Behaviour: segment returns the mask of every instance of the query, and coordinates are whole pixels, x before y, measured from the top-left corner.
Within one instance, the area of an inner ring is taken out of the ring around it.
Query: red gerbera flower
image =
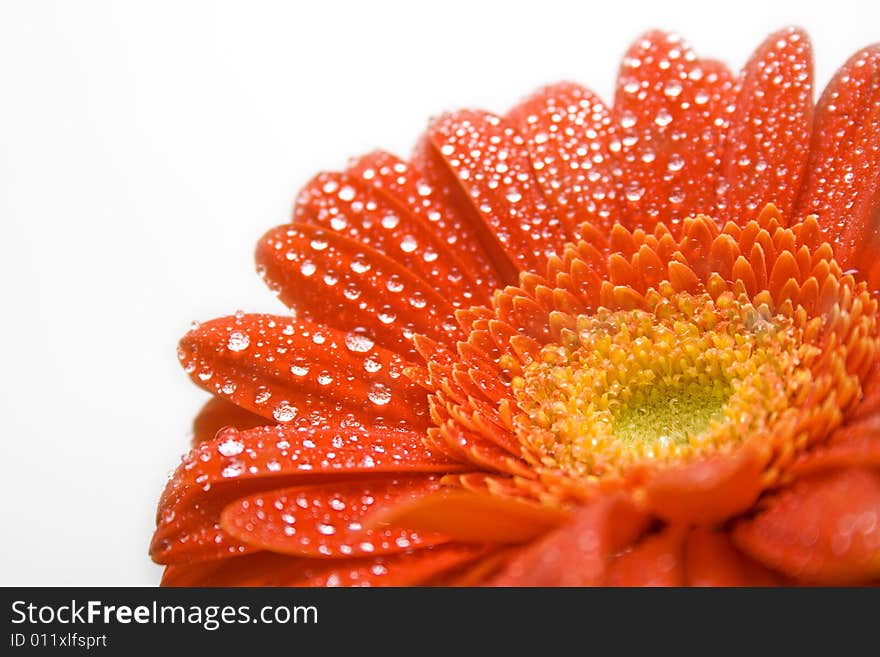
[[[258,243],[258,271],[293,314],[224,316],[195,328],[180,341],[180,361],[196,383],[216,395],[195,422],[195,443],[162,495],[151,555],[167,566],[163,584],[179,585],[497,584],[501,585],[866,583],[880,579],[880,379],[877,289],[880,285],[880,46],[863,49],[845,64],[813,107],[811,48],[805,33],[789,28],[766,39],[737,78],[718,62],[698,58],[679,38],[654,31],[637,40],[623,60],[612,108],[579,84],[563,83],[543,88],[504,116],[465,110],[435,119],[408,162],[378,151],[356,160],[344,172],[319,174],[302,191],[291,223],[272,230]]]

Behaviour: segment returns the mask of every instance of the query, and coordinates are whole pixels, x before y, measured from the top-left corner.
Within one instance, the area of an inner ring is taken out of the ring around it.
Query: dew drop
[[[307,375],[309,371],[309,365],[304,362],[298,362],[291,365],[290,369],[291,373],[297,376],[301,377]]]
[[[273,416],[276,421],[281,423],[285,423],[293,420],[299,410],[287,401],[282,401],[273,409]]]
[[[672,122],[672,115],[668,111],[662,110],[657,113],[657,114],[654,120],[657,126],[664,127],[668,125]]]
[[[679,171],[684,167],[685,161],[679,154],[674,154],[670,156],[667,166],[669,170],[674,172]]]
[[[674,98],[680,95],[683,88],[680,82],[676,80],[672,80],[665,85],[664,89],[664,93],[667,97]]]
[[[411,253],[416,250],[418,244],[414,237],[410,235],[406,235],[402,240],[400,246],[401,250],[407,253]]]
[[[388,279],[386,283],[386,287],[388,291],[396,293],[402,291],[404,287],[404,285],[399,276],[393,273]]]
[[[632,187],[627,189],[625,193],[626,199],[631,202],[636,202],[640,200],[644,194],[645,190],[643,187]]]
[[[230,351],[237,352],[245,350],[250,345],[250,340],[247,334],[239,331],[233,331],[229,336],[227,342],[227,347]]]
[[[218,445],[217,450],[222,456],[231,457],[240,454],[244,449],[244,444],[239,440],[230,436],[223,441]]]
[[[389,306],[384,306],[380,310],[377,315],[378,319],[384,324],[390,324],[394,322],[396,318],[396,314],[393,309]]]
[[[388,386],[377,382],[372,385],[368,394],[370,401],[379,406],[387,405],[391,400],[392,394]]]
[[[347,334],[345,338],[346,347],[350,350],[354,352],[364,353],[370,351],[374,345],[374,341],[367,335],[361,332],[352,331]]]
[[[350,267],[352,271],[358,274],[363,274],[370,270],[371,266],[364,256],[360,255],[355,257],[350,264]]]
[[[221,472],[221,476],[225,478],[232,478],[237,477],[244,472],[244,466],[239,463],[234,463],[225,467]]]

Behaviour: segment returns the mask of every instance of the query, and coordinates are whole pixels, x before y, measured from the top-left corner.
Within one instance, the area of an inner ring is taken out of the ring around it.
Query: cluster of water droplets
[[[368,252],[373,250],[394,260],[433,287],[442,288],[448,293],[450,303],[454,306],[469,304],[473,298],[475,285],[468,271],[432,222],[440,222],[442,215],[429,200],[433,193],[432,187],[423,181],[413,185],[408,178],[408,164],[398,161],[392,164],[362,168],[357,178],[352,174],[321,174],[298,198],[296,216],[300,221],[326,227],[362,245]],[[390,178],[395,178],[397,187],[414,187],[414,192],[408,195],[406,205],[402,207],[387,197],[379,183]],[[421,208],[425,213],[414,212],[412,208]]]
[[[397,262],[390,261],[365,246],[341,241],[335,236],[308,226],[295,225],[278,232],[266,242],[267,252],[276,255],[265,259],[263,272],[267,279],[281,281],[282,298],[289,299],[294,305],[299,301],[300,314],[320,322],[335,323],[344,316],[348,325],[354,320],[378,333],[398,335],[403,339],[385,341],[386,345],[398,347],[408,343],[414,333],[419,332],[445,339],[459,330],[453,316],[454,305],[442,294]]]
[[[372,525],[368,520],[376,511],[436,490],[439,484],[434,477],[407,477],[353,484],[319,485],[267,491],[236,502],[227,512],[227,522],[247,536],[256,535],[264,547],[284,552],[296,550],[307,556],[330,557],[357,557],[393,553],[437,542],[437,538],[424,537],[418,532]]]
[[[608,152],[608,141],[613,127],[609,111],[599,98],[583,87],[565,83],[543,90],[510,113],[511,118],[525,138],[536,180],[544,193],[568,219],[569,224],[578,225],[585,220],[609,220],[616,209],[617,185],[612,172],[614,164]]]
[[[540,270],[547,257],[560,252],[567,236],[567,229],[548,205],[532,174],[531,158],[524,138],[500,117],[488,113],[466,112],[447,115],[434,122],[431,130],[441,156],[468,194],[470,202],[490,229],[494,238],[516,265],[525,270]]]
[[[311,421],[332,410],[334,397],[341,401],[337,408],[372,409],[376,424],[383,424],[383,411],[394,399],[396,389],[398,393],[414,385],[403,375],[406,362],[400,355],[380,348],[371,329],[360,327],[344,332],[282,317],[243,315],[198,326],[194,331],[200,336],[190,344],[185,338],[179,353],[184,369],[217,394],[279,423],[289,423],[299,418]],[[414,417],[426,411],[416,405],[405,410]]]

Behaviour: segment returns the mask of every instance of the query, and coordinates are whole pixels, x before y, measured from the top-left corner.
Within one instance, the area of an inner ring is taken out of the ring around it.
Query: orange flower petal
[[[363,414],[365,409],[370,409],[370,417],[413,427],[424,427],[427,422],[427,399],[423,390],[401,374],[407,364],[400,356],[378,346],[373,333],[354,331],[346,333],[289,317],[269,315],[238,315],[209,321],[190,331],[180,342],[179,357],[185,369],[197,385],[271,421],[286,422],[312,415],[317,419],[339,418],[348,413]]]
[[[369,517],[391,506],[417,499],[436,491],[440,486],[436,477],[400,477],[276,489],[237,500],[225,508],[221,516],[221,526],[231,535],[251,546],[284,554],[315,557],[344,558],[395,553],[448,541],[445,537],[397,528],[380,528],[369,525]]]
[[[245,410],[220,397],[213,397],[207,401],[193,421],[193,435],[192,442],[193,446],[214,438],[218,430],[228,426],[241,430],[262,426],[266,424],[265,418]]]
[[[161,498],[157,515],[157,528],[151,547],[152,559],[162,563],[202,560],[233,556],[251,549],[225,531],[220,524],[220,514],[225,507],[239,499],[268,490],[321,482],[339,481],[340,477],[386,474],[459,472],[465,467],[433,453],[424,446],[422,434],[378,427],[364,427],[350,420],[342,426],[269,426],[243,431],[227,428],[190,451],[176,471]]]
[[[428,132],[430,143],[447,167],[446,175],[454,177],[469,199],[480,219],[489,230],[497,251],[499,246],[515,270],[544,273],[550,254],[561,254],[563,245],[572,235],[559,217],[553,216],[532,173],[531,161],[523,139],[504,119],[485,112],[461,111],[441,116],[432,123]]]
[[[613,496],[601,499],[578,510],[569,522],[531,545],[514,558],[503,572],[489,583],[495,586],[594,586],[603,584],[609,557],[633,542],[646,528],[651,520],[622,497]]]
[[[368,166],[355,173],[323,173],[315,177],[300,193],[293,217],[298,224],[308,223],[338,234],[366,247],[366,252],[375,250],[401,265],[403,269],[427,283],[428,289],[433,289],[456,306],[469,306],[476,302],[485,303],[489,298],[486,290],[475,283],[451,246],[444,241],[427,218],[411,213],[408,207],[393,202],[371,184],[382,171],[406,166],[383,164],[377,167]],[[311,260],[322,259],[326,256],[303,244],[303,255]]]
[[[786,471],[789,475],[799,477],[834,468],[853,467],[880,467],[880,415],[874,415],[847,425],[836,430],[829,439],[829,444],[817,447],[805,453],[792,464]]]
[[[846,468],[814,475],[797,481],[774,499],[756,517],[737,523],[732,536],[738,547],[762,563],[797,579],[815,583],[838,584],[863,582],[880,576],[880,470],[865,468]]]
[[[852,419],[870,417],[880,412],[880,360],[875,358],[874,363],[870,369],[868,374],[862,385],[862,399],[856,408]]]
[[[162,586],[272,586],[412,586],[422,584],[453,569],[463,566],[486,554],[486,549],[479,546],[457,545],[441,545],[399,554],[361,559],[314,559],[294,557],[267,552],[261,552],[233,559],[181,566],[168,566],[162,580]]]
[[[776,574],[750,559],[734,548],[727,533],[702,527],[692,529],[686,540],[684,550],[685,572],[688,586],[713,587],[737,587],[770,586],[783,584],[783,580]]]
[[[610,155],[609,144],[614,132],[609,110],[598,96],[588,89],[576,84],[565,82],[543,88],[512,109],[506,117],[523,137],[530,156],[534,175],[546,199],[554,205],[558,215],[570,226],[578,226],[586,220],[597,226],[608,226],[618,216],[620,201],[617,192],[617,182],[612,172],[614,163]]]
[[[632,549],[612,558],[608,564],[604,583],[609,586],[680,586],[684,584],[683,554],[684,530],[679,527],[672,527],[644,539]]]
[[[764,463],[751,449],[743,448],[735,455],[723,455],[695,461],[682,466],[663,469],[651,473],[644,487],[644,504],[650,512],[668,521],[678,523],[711,524],[748,509],[758,497],[763,487],[761,479]]]
[[[462,471],[463,466],[433,453],[425,447],[422,433],[373,426],[367,427],[350,420],[342,425],[308,426],[277,425],[239,431],[230,428],[218,433],[214,439],[202,443],[186,455],[168,485],[160,503],[162,509],[173,509],[193,499],[203,500],[224,487],[257,480],[267,488],[290,486],[296,483],[309,483],[312,479],[327,476],[397,473],[442,473]],[[242,496],[257,491],[246,491]]]
[[[770,35],[753,54],[742,73],[739,93],[726,140],[721,169],[726,191],[726,211],[722,217],[741,224],[755,217],[766,204],[772,202],[786,218],[791,215],[807,161],[812,123],[812,50],[808,35],[799,29],[789,28]]]
[[[858,268],[874,289],[880,286],[880,271],[876,254],[880,248],[878,213],[880,209],[880,44],[857,52],[837,73],[820,98],[816,110],[807,175],[798,203],[798,210],[801,215],[816,213],[827,239],[834,244],[835,256],[844,268]]]
[[[544,507],[508,498],[470,493],[462,490],[452,490],[445,492],[424,496],[411,502],[405,502],[377,514],[375,522],[388,524],[423,532],[441,534],[460,541],[514,543],[527,541],[562,523],[569,516],[566,512],[548,507]]]
[[[718,63],[697,59],[689,46],[676,36],[657,32],[649,32],[633,44],[624,57],[618,77],[613,113],[617,134],[611,145],[622,170],[624,225],[652,229],[659,220],[674,224],[676,220],[714,207],[723,133],[726,126],[726,109],[733,99],[732,75]]]
[[[448,249],[452,249],[465,270],[476,284],[474,291],[477,300],[501,285],[497,270],[483,248],[469,218],[473,213],[473,208],[467,203],[467,212],[463,214],[445,200],[445,194],[433,188],[427,179],[411,165],[390,154],[377,151],[356,159],[349,165],[349,172],[369,182],[378,194],[385,196],[391,204],[406,209],[411,216],[422,218],[441,239]]]
[[[227,533],[219,524],[220,513],[226,505],[249,491],[240,487],[220,491],[183,503],[183,498],[164,499],[159,508],[157,528],[150,544],[150,556],[155,562],[163,564],[188,563],[229,558],[253,552],[254,548]]]
[[[297,224],[276,227],[263,236],[257,248],[256,260],[268,285],[279,293],[279,298],[291,308],[296,308],[299,317],[344,330],[365,329],[376,343],[403,354],[412,355],[411,336],[415,331],[450,344],[463,337],[453,316],[455,308],[430,284],[409,271],[403,263],[396,262],[366,246],[330,231],[310,225]]]

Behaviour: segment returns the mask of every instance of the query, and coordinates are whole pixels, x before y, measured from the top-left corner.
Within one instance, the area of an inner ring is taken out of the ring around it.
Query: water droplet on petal
[[[273,416],[276,421],[282,423],[288,422],[294,419],[298,411],[298,409],[286,401],[282,401],[273,409]]]
[[[663,127],[669,125],[672,121],[672,115],[668,111],[662,110],[657,113],[654,121],[658,126]]]
[[[217,450],[222,456],[231,457],[240,454],[244,449],[244,444],[239,440],[231,436],[224,440],[218,445]]]
[[[374,341],[367,335],[361,332],[352,331],[346,335],[345,340],[346,347],[350,350],[354,352],[364,353],[370,351],[374,345]]]
[[[410,235],[406,235],[402,240],[400,246],[401,250],[407,253],[411,253],[416,250],[418,244],[414,237]]]
[[[298,362],[290,366],[290,372],[296,376],[302,377],[309,373],[309,365],[304,362]]]
[[[388,386],[381,383],[374,383],[371,387],[368,396],[371,402],[379,406],[383,406],[387,404],[391,401],[392,394]]]
[[[224,468],[221,472],[221,476],[225,478],[232,478],[237,477],[244,472],[244,466],[239,463],[233,463]]]

